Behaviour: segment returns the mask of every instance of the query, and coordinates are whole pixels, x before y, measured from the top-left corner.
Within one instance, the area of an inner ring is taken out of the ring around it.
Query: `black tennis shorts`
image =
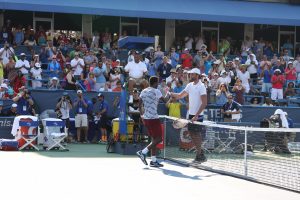
[[[205,126],[197,124],[189,123],[188,124],[188,131],[193,132],[198,132],[204,134],[206,131]],[[197,121],[199,122],[203,122],[204,118],[204,116],[203,115],[199,115]],[[189,115],[189,120],[191,120],[194,116],[195,115]]]

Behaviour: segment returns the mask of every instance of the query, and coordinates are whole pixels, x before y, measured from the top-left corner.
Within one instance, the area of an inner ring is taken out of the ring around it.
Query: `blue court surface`
[[[100,199],[168,199],[183,199],[192,200],[207,199],[211,200],[215,199],[222,200],[266,200],[270,199],[275,200],[283,200],[281,199],[294,200],[300,200],[300,194],[277,188],[251,182],[244,180],[209,172],[190,167],[185,167],[169,161],[163,161],[164,168],[153,168],[145,166],[137,156],[123,156],[116,154],[106,154],[104,145],[92,145],[74,144],[69,146],[70,152],[59,152],[55,151],[45,152],[0,152],[0,192],[1,200],[10,199],[14,200],[21,199],[65,200],[83,199],[87,200]]]

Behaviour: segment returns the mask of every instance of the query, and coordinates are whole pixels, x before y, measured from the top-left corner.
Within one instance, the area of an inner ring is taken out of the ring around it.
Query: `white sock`
[[[152,162],[156,162],[157,161],[156,156],[151,156],[151,160]]]
[[[147,154],[149,151],[147,147],[143,149],[142,152],[143,154]]]

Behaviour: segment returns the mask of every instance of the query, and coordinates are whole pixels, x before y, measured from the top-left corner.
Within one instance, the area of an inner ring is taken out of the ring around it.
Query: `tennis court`
[[[224,200],[259,199],[287,199],[291,200],[300,198],[300,194],[235,178],[180,165],[168,161],[162,162],[165,166],[160,169],[147,167],[135,156],[123,156],[116,154],[107,154],[104,145],[95,145],[73,144],[69,146],[70,152],[58,152],[54,151],[46,152],[0,152],[1,170],[1,179],[0,183],[1,199],[65,199],[69,200],[78,199],[117,199],[121,198],[128,199],[151,199],[155,198],[164,199],[220,199]]]

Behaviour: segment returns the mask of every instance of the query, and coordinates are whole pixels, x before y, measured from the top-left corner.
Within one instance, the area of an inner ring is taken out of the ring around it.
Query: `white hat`
[[[233,60],[238,61],[240,60],[239,57],[237,57]]]
[[[21,53],[20,56],[26,56],[26,54],[25,53]]]
[[[288,64],[293,64],[293,62],[291,61],[289,61]]]
[[[35,67],[40,68],[41,67],[40,63],[35,63]]]
[[[16,102],[15,104],[14,102],[11,106],[12,108],[16,108],[17,106]]]
[[[1,84],[1,88],[5,88],[8,89],[7,84],[3,83]]]
[[[58,78],[56,77],[52,77],[52,80],[58,80]]]
[[[225,71],[225,70],[222,70],[220,74],[228,73]]]
[[[82,90],[77,90],[77,94],[82,94]]]
[[[221,62],[220,60],[217,60],[212,63],[215,64],[219,65]]]
[[[281,73],[281,70],[280,69],[277,69],[273,71],[276,72],[277,72],[277,71]]]
[[[216,73],[213,73],[213,77],[214,76],[218,75],[217,76],[220,74]]]
[[[103,96],[104,96],[101,92],[100,94],[99,92],[98,97]]]
[[[199,69],[198,68],[194,68],[189,71],[187,72],[190,73],[191,75],[191,73],[200,75],[201,73]]]
[[[200,75],[206,77],[208,76],[204,73],[203,73]]]
[[[290,57],[289,60],[294,60],[294,57]]]
[[[185,48],[184,51],[189,51],[189,49],[187,48]]]
[[[177,64],[176,67],[176,69],[183,67],[179,64]]]
[[[117,58],[116,62],[120,62],[119,58],[118,60]]]

